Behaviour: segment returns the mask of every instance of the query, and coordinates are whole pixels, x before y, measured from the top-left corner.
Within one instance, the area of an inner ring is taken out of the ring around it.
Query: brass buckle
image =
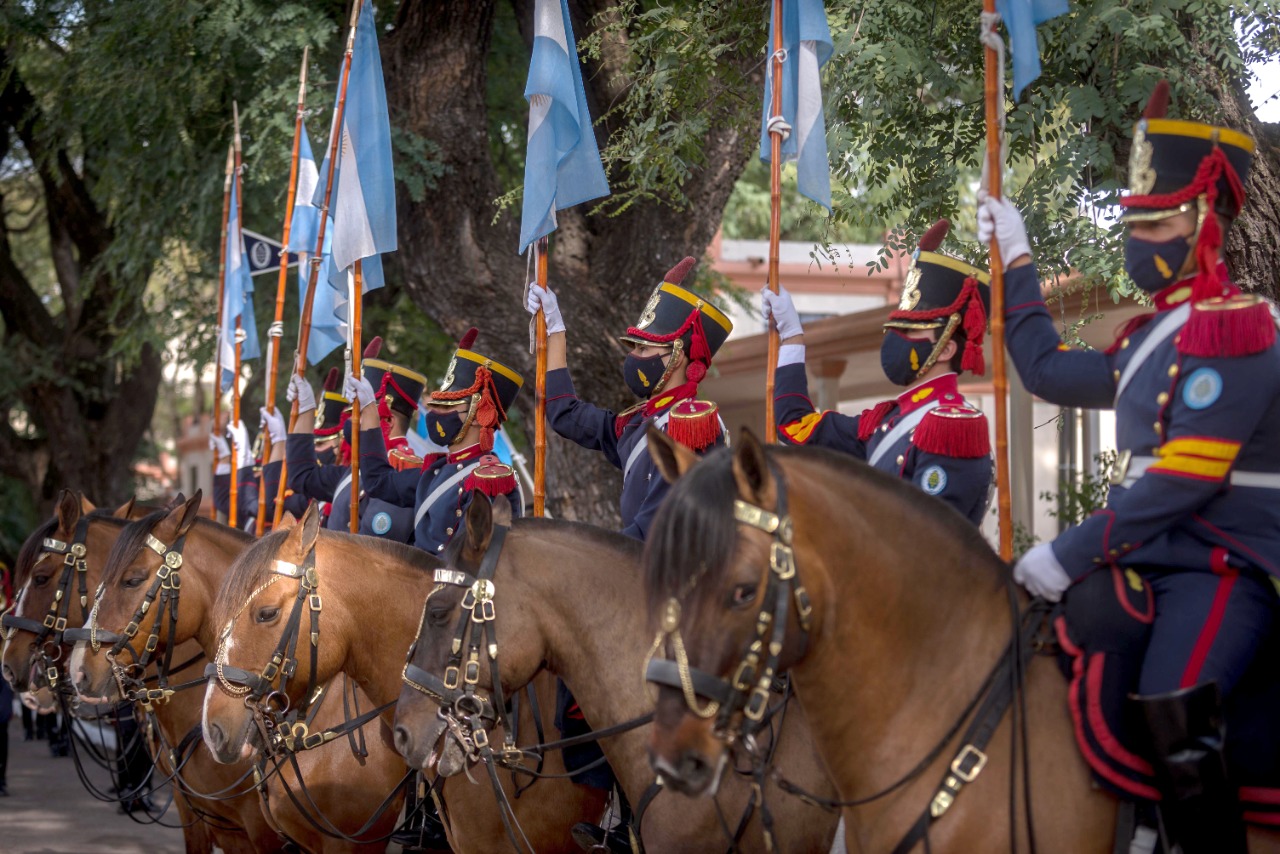
[[[773,542],[771,546],[770,565],[779,580],[789,580],[795,577],[796,572],[794,558],[794,553],[791,547],[781,542]]]
[[[459,685],[460,669],[454,665],[449,665],[446,669],[443,681],[445,687],[450,690],[457,689]]]
[[[477,748],[484,748],[489,746],[490,742],[487,730],[483,726],[473,730],[472,736],[474,743]]]
[[[983,751],[971,744],[966,744],[952,762],[950,766],[952,773],[966,784],[973,782],[986,765],[988,758]],[[971,757],[974,759],[973,765],[966,770],[963,762]]]
[[[308,598],[308,603],[311,610],[315,612],[320,612],[322,609],[322,602],[321,595],[317,593],[313,594],[310,594]]]
[[[750,720],[757,722],[761,721],[767,708],[769,696],[768,686],[771,682],[771,678],[762,678],[761,682],[754,688],[744,708],[744,716]]]
[[[470,685],[477,685],[478,683],[480,669],[478,660],[472,659],[467,662],[465,666],[464,681]]]
[[[56,632],[64,632],[67,626],[67,619],[64,617],[60,617],[56,619],[53,627]]]
[[[1132,450],[1123,450],[1118,456],[1110,476],[1108,480],[1111,485],[1122,485],[1127,475],[1128,470],[1131,463],[1132,455]]]

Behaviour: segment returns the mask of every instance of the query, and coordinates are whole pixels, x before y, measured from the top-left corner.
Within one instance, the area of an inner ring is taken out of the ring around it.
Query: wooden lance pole
[[[215,373],[213,387],[213,418],[210,435],[216,436],[220,430],[221,398],[222,341],[226,331],[222,328],[225,294],[225,266],[227,225],[232,177],[234,166],[234,142],[228,145],[228,151],[224,174],[224,200],[220,222],[221,228],[220,251],[218,261],[218,271],[217,319],[216,323],[217,337],[215,344]],[[215,480],[219,457],[215,449],[212,454],[211,474]],[[217,512],[211,488],[210,495],[210,518],[216,520]]]
[[[242,167],[242,149],[237,104],[233,101],[234,147],[234,177],[237,202],[235,229],[235,238],[243,247],[241,211],[243,204],[241,175]],[[238,424],[241,420],[241,410],[240,381],[242,346],[242,314],[238,314],[235,319],[234,369],[232,381],[233,407],[232,424]],[[233,431],[230,444],[231,456],[230,500],[228,524],[238,528],[238,452]]]
[[[319,271],[323,258],[323,247],[327,221],[327,214],[333,190],[333,180],[349,79],[357,21],[361,3],[357,0],[353,4],[348,38],[344,56],[337,106],[331,128],[323,204],[320,209],[315,250],[311,256],[307,290],[300,317],[298,344],[295,354],[294,369],[297,376],[305,378],[306,364],[313,306]],[[279,521],[283,508],[283,495],[288,476],[287,457],[281,471],[281,480],[276,507],[276,521]],[[294,431],[298,416],[298,407],[296,399],[291,410],[289,430]]]
[[[295,131],[292,148],[290,172],[280,254],[280,265],[275,306],[274,322],[271,328],[269,347],[266,404],[269,409],[274,409],[277,391],[277,380],[283,319],[288,278],[288,250],[298,177],[300,138],[304,116],[308,49],[304,47],[295,117]],[[256,536],[261,537],[265,531],[265,468],[271,460],[271,438],[269,434],[264,445],[258,483],[259,510],[256,522]],[[275,506],[278,514],[283,500],[283,477]]]
[[[545,504],[546,456],[546,378],[548,366],[547,345],[547,326],[544,312],[539,308],[535,321],[536,354],[535,359],[535,427],[534,458],[534,516],[544,516]],[[548,239],[545,235],[537,241],[535,253],[536,286],[547,291],[548,269]]]
[[[1005,346],[1003,267],[997,239],[993,234],[989,250],[991,285],[991,322],[995,407],[997,496],[1000,554],[1008,562],[1013,557],[1011,495],[1008,444],[1008,383]],[[988,192],[994,199],[1002,196],[1002,173],[1000,116],[1004,95],[1000,85],[1001,71],[997,52],[988,45],[984,50],[984,88]],[[983,7],[990,21],[995,9],[994,0],[984,0]]]
[[[351,374],[355,377],[362,376],[362,300],[363,288],[361,259],[357,259],[354,264],[349,309],[349,319],[351,358]],[[352,429],[350,466],[351,472],[350,492],[351,512],[349,523],[349,531],[353,534],[359,534],[359,506],[360,496],[359,471],[361,406],[357,395],[352,401]]]
[[[779,258],[781,203],[781,179],[783,130],[781,126],[771,125],[769,129],[771,150],[770,165],[770,218],[768,286],[773,293],[779,293]],[[782,15],[783,0],[772,0],[773,39],[770,66],[772,100],[769,117],[781,116],[782,109],[783,20]],[[766,370],[765,431],[766,442],[773,443],[777,440],[774,412],[774,395],[776,371],[780,340],[776,324],[771,322],[769,326]]]

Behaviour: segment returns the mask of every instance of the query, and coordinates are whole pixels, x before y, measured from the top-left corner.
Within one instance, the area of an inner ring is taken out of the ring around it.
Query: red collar
[[[481,443],[478,442],[457,451],[450,451],[448,454],[448,462],[452,463],[465,461],[471,459],[480,457],[485,452],[482,450]]]
[[[387,440],[387,451],[403,449],[409,447],[409,443],[406,437],[389,437]]]
[[[1193,298],[1201,299],[1206,298],[1204,294],[1196,295],[1196,287],[1203,277],[1199,273],[1183,279],[1155,293],[1152,298],[1157,311],[1162,312],[1176,307]],[[1239,290],[1231,284],[1225,264],[1218,264],[1214,277],[1220,285],[1221,291],[1218,295],[1227,296]]]
[[[958,404],[962,402],[962,398],[958,391],[957,373],[947,373],[932,378],[915,386],[898,396],[897,402],[901,415],[905,415],[936,399],[947,404]]]

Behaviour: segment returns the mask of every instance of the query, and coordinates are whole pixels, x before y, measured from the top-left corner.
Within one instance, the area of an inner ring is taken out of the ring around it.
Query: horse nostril
[[[208,723],[208,737],[217,752],[222,752],[226,744],[226,735],[217,723]]]
[[[705,759],[698,752],[688,751],[681,758],[679,769],[681,777],[690,782],[700,781],[704,779],[709,770],[709,766]]]
[[[393,733],[393,741],[395,749],[403,756],[407,756],[412,746],[412,738],[410,733],[407,728],[402,725],[395,725]]]

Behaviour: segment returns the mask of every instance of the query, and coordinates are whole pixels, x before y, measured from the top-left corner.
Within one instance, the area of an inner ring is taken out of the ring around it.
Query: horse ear
[[[315,545],[321,525],[320,514],[316,503],[312,502],[295,529],[295,533],[300,532],[298,543],[299,548],[297,554],[302,558],[309,554]]]
[[[183,493],[179,491],[174,498],[165,504],[163,509],[167,511],[171,511],[182,505],[187,501]]]
[[[55,511],[58,519],[60,528],[66,530],[73,528],[81,516],[81,510],[79,498],[69,490],[64,488],[59,494]]]
[[[768,465],[764,447],[751,430],[744,428],[741,432],[739,441],[733,459],[733,472],[739,493],[759,506],[767,507],[772,506],[774,493],[773,482]]]
[[[175,538],[184,536],[194,524],[199,515],[202,498],[202,490],[197,489],[193,496],[183,504],[171,511],[170,518],[176,517],[179,519]]]
[[[682,476],[698,461],[698,457],[688,448],[674,440],[651,422],[647,429],[647,438],[649,453],[666,483],[673,483]]]
[[[136,496],[131,496],[129,500],[125,503],[116,508],[113,512],[113,517],[121,519],[129,519],[135,508]]]
[[[476,560],[480,559],[486,550],[492,536],[494,521],[493,507],[487,496],[477,490],[473,490],[465,518],[465,551],[468,558]]]
[[[493,498],[491,506],[493,526],[497,526],[510,527],[513,516],[511,501],[504,496]]]
[[[80,503],[81,512],[84,516],[96,510],[96,505],[91,502],[84,493],[79,493],[78,496]]]
[[[304,529],[313,516],[318,527],[319,520],[319,507],[313,500],[308,505],[301,519],[288,526],[282,525],[281,529],[289,530],[285,543],[280,547],[280,552],[298,556],[299,560],[304,559],[306,553],[304,549]]]
[[[279,524],[275,525],[273,531],[286,531],[292,529],[298,525],[298,519],[289,511],[285,511],[282,515]]]

